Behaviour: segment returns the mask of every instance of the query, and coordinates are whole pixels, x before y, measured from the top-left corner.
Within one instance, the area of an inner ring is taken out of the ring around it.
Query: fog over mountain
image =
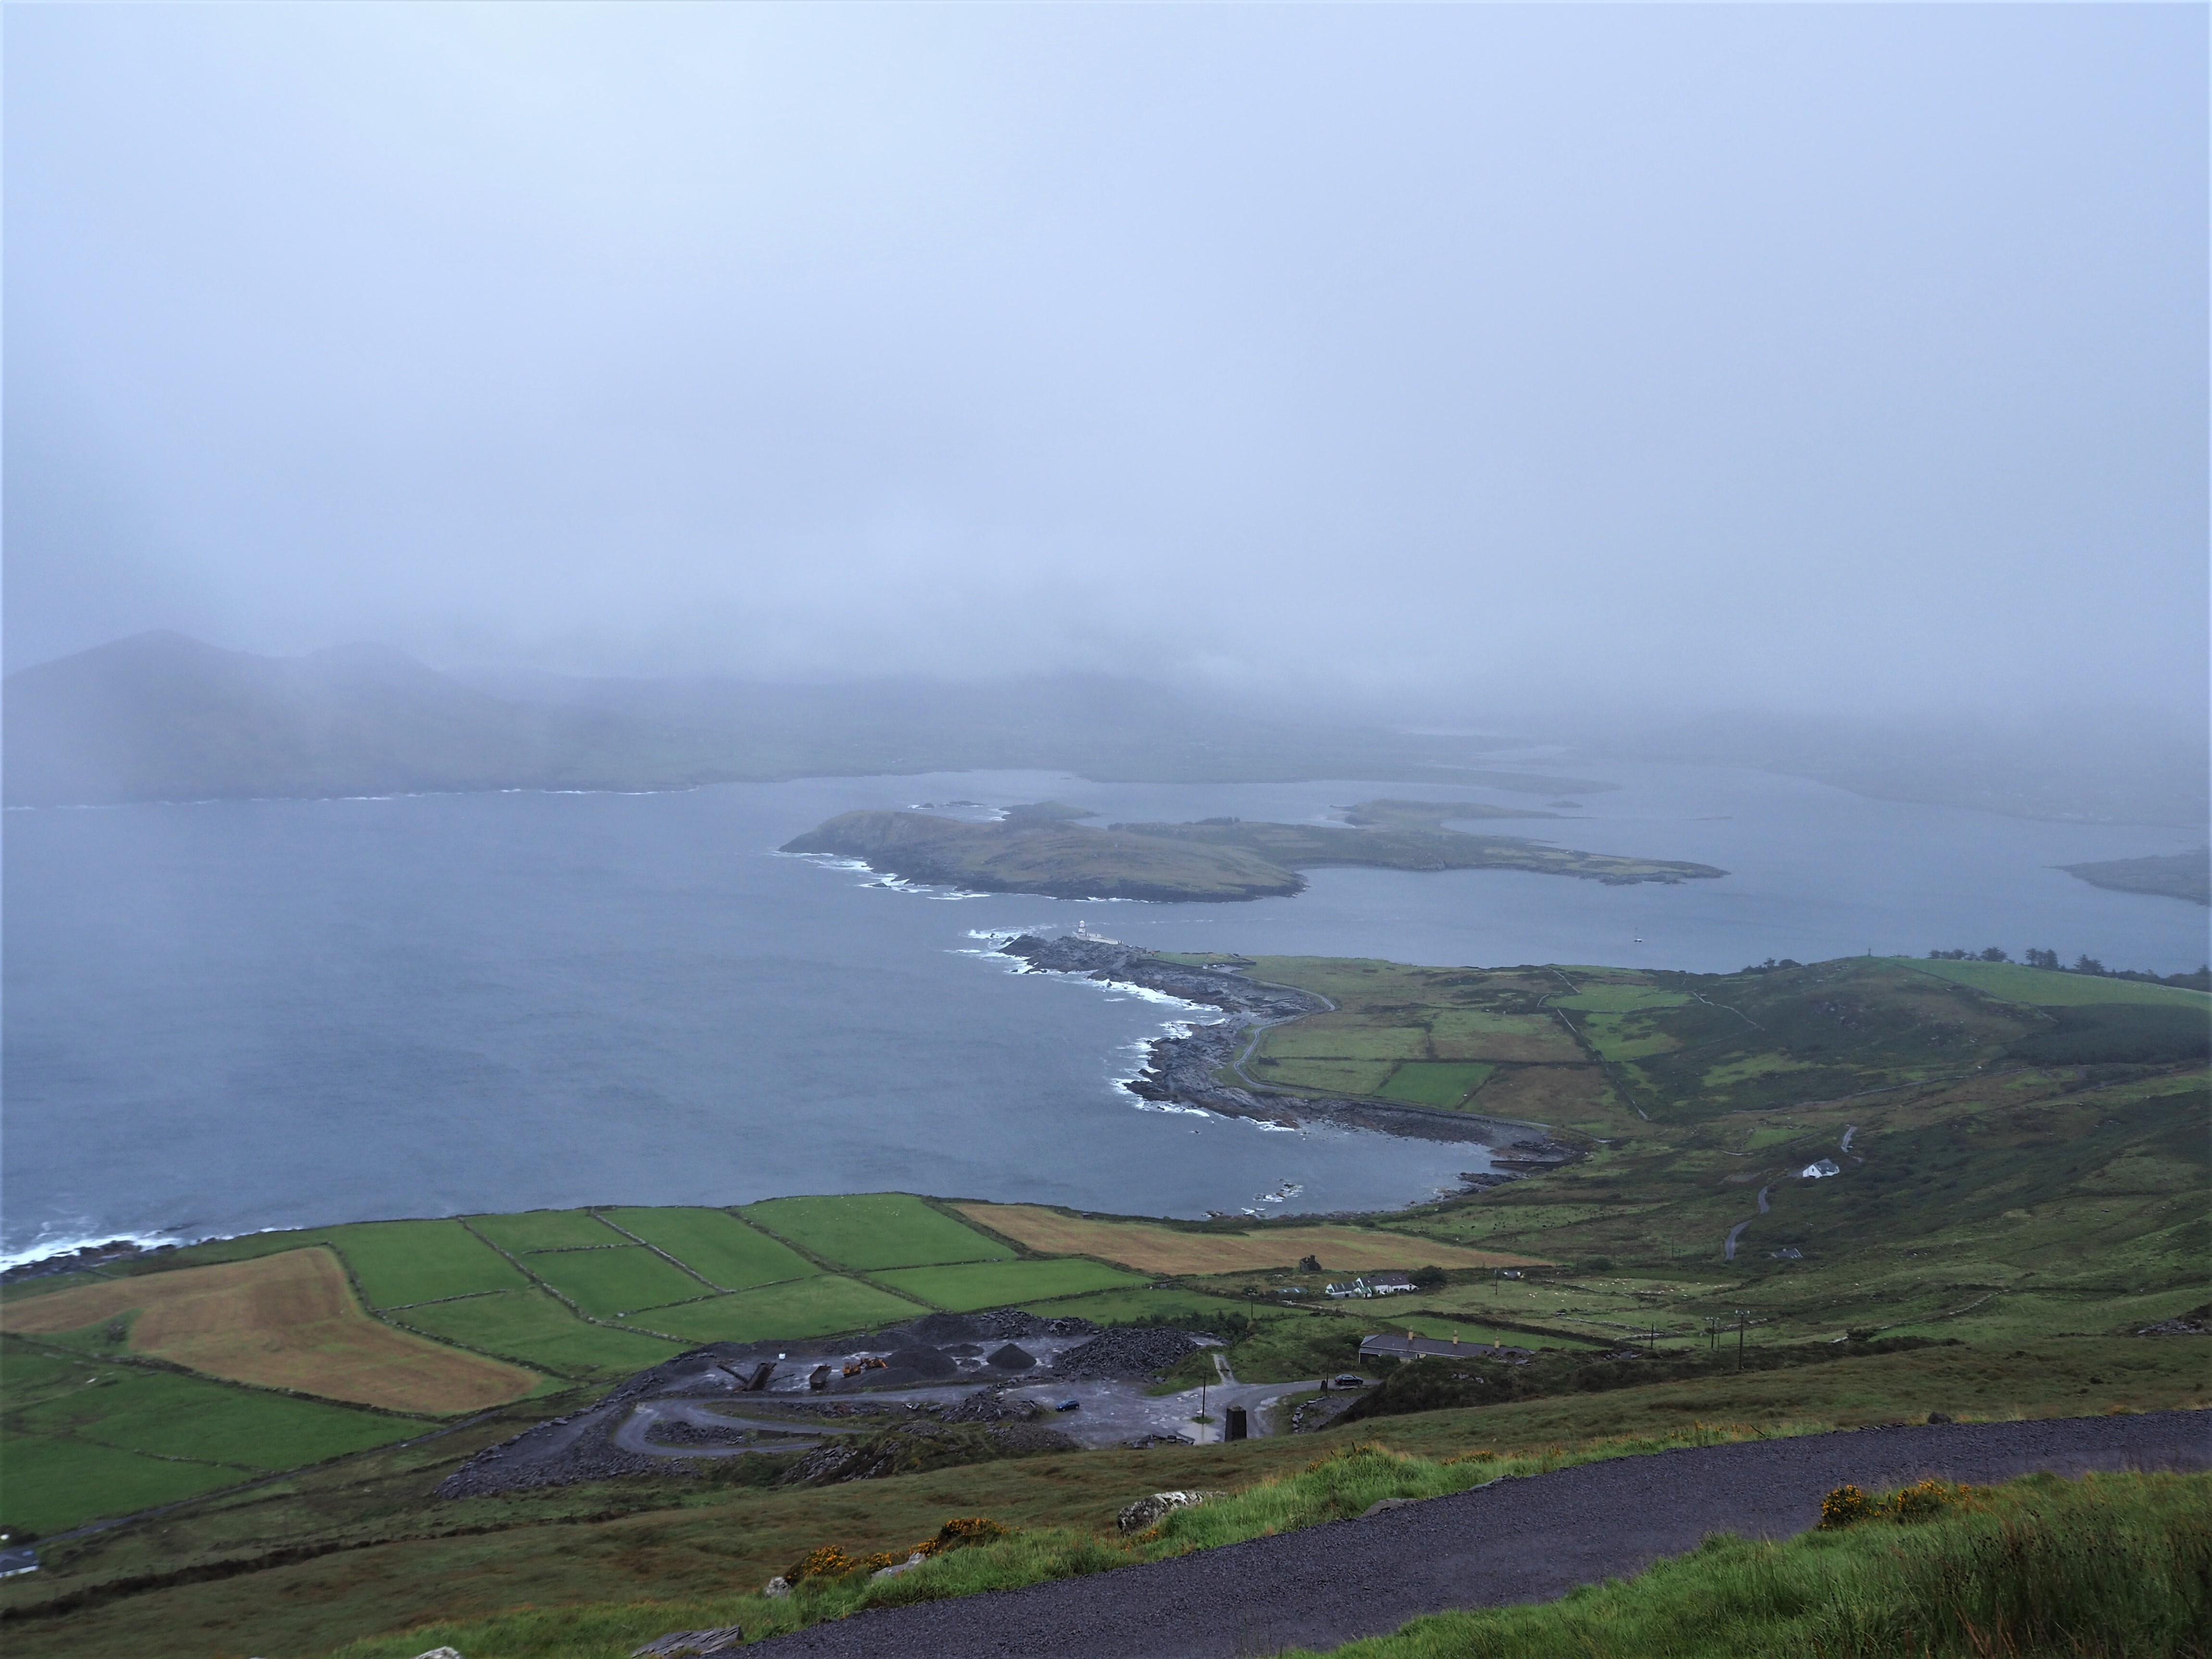
[[[2206,16],[2201,8],[821,8],[647,7],[19,8],[7,58],[7,636],[11,670],[154,629],[281,657],[373,640],[443,668],[801,681],[1092,674],[1368,720],[1559,733],[1650,732],[1747,711],[1871,731],[2006,721],[2031,748],[2052,710],[2081,707],[2186,754],[2202,725],[2206,664]]]

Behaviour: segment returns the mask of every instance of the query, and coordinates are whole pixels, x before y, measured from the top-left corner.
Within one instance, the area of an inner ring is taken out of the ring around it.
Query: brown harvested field
[[[481,1409],[521,1397],[538,1382],[529,1370],[435,1344],[380,1323],[363,1311],[334,1253],[319,1245],[252,1260],[159,1273],[80,1287],[0,1308],[0,1329],[28,1335],[76,1329],[133,1312],[130,1348],[217,1377],[394,1410],[447,1413]]]
[[[1481,1250],[1402,1235],[1325,1225],[1236,1234],[1191,1233],[1147,1223],[1084,1219],[1034,1206],[973,1203],[955,1206],[974,1221],[1041,1253],[1087,1255],[1146,1272],[1169,1275],[1205,1275],[1296,1265],[1301,1256],[1315,1255],[1325,1271],[1359,1272],[1427,1266],[1469,1268],[1540,1264],[1543,1259]]]

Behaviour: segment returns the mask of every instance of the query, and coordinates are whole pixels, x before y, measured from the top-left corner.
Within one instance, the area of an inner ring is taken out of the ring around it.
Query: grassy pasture
[[[1423,1060],[1430,1054],[1426,1027],[1365,1025],[1340,1016],[1319,1015],[1289,1024],[1270,1028],[1261,1036],[1257,1052],[1279,1059],[1326,1059],[1365,1060]]]
[[[579,1321],[544,1291],[503,1291],[412,1309],[397,1316],[410,1327],[485,1352],[568,1376],[586,1376],[625,1373],[654,1364],[679,1351],[679,1346],[658,1338]]]
[[[515,1267],[456,1220],[416,1220],[345,1225],[323,1231],[316,1237],[340,1251],[372,1307],[388,1308],[490,1291],[522,1287],[528,1282]]]
[[[1583,1035],[1604,1060],[1615,1062],[1640,1059],[1672,1051],[1681,1046],[1677,1039],[1668,1033],[1652,1029],[1647,1023],[1632,1015],[1590,1014],[1580,1022]]]
[[[1144,1277],[1089,1261],[1072,1259],[954,1265],[884,1271],[872,1276],[891,1289],[954,1311],[968,1311],[1018,1303],[1143,1285]]]
[[[1084,1316],[1103,1325],[1157,1322],[1185,1325],[1196,1330],[1208,1330],[1230,1314],[1243,1315],[1247,1306],[1242,1299],[1211,1296],[1177,1288],[1112,1291],[1024,1304],[1024,1310],[1046,1317]]]
[[[250,1472],[201,1462],[184,1462],[147,1456],[91,1443],[10,1434],[0,1435],[0,1468],[6,1476],[0,1486],[0,1512],[10,1524],[48,1534],[94,1519],[174,1502],[253,1478]]]
[[[543,1211],[468,1217],[468,1224],[501,1249],[517,1256],[529,1252],[620,1244],[629,1242],[586,1211]]]
[[[972,1203],[956,1206],[969,1218],[1042,1254],[1088,1255],[1152,1273],[1172,1275],[1213,1274],[1273,1267],[1289,1268],[1307,1255],[1317,1256],[1326,1272],[1357,1272],[1426,1266],[1463,1268],[1520,1265],[1534,1259],[1501,1255],[1395,1231],[1327,1225],[1264,1229],[1244,1234],[1188,1231],[1153,1223],[1077,1217],[1038,1206]]]
[[[836,1266],[859,1271],[1005,1259],[1011,1252],[908,1194],[884,1194],[776,1199],[746,1206],[740,1213],[770,1232]]]
[[[1550,1005],[1571,1010],[1597,1013],[1625,1013],[1657,1008],[1673,1008],[1687,1005],[1692,1000],[1688,994],[1643,985],[1585,983],[1576,993],[1552,997]]]
[[[27,1334],[68,1333],[134,1315],[129,1325],[129,1347],[214,1376],[400,1411],[443,1413],[474,1410],[522,1397],[538,1380],[526,1371],[436,1345],[373,1320],[361,1308],[337,1258],[319,1245],[257,1259],[135,1276],[0,1308],[0,1328]]]
[[[426,1424],[228,1386],[197,1377],[143,1369],[106,1357],[55,1352],[22,1338],[0,1339],[0,1381],[8,1403],[0,1457],[0,1518],[43,1533],[234,1485],[256,1475],[386,1443],[421,1432]]]
[[[587,1315],[604,1317],[695,1299],[711,1294],[713,1288],[643,1246],[627,1244],[619,1248],[539,1251],[523,1259],[530,1272],[571,1299]]]
[[[623,1323],[673,1336],[692,1344],[817,1336],[902,1322],[927,1311],[915,1303],[851,1279],[822,1273],[808,1279],[639,1313]]]
[[[1382,1097],[1444,1109],[1455,1108],[1486,1081],[1496,1067],[1487,1063],[1411,1061],[1399,1064],[1378,1092]]]
[[[2182,1007],[2203,1012],[2212,1019],[2212,997],[2189,989],[2094,975],[2028,968],[2021,964],[1888,957],[1885,960],[1916,972],[1964,984],[2003,1000],[2042,1006],[2074,1006],[2126,1004]]]
[[[10,1425],[19,1432],[71,1437],[158,1456],[226,1464],[250,1471],[274,1472],[419,1434],[429,1426],[421,1421],[368,1413],[289,1396],[258,1394],[191,1376],[111,1364],[98,1373],[99,1382],[10,1413]]]
[[[1547,1014],[1498,1014],[1478,1009],[1446,1008],[1435,1012],[1430,1025],[1431,1051],[1437,1059],[1519,1062],[1528,1064],[1583,1062],[1585,1055],[1557,1018]]]
[[[615,1209],[602,1212],[606,1220],[672,1255],[719,1288],[738,1291],[811,1276],[823,1270],[785,1245],[721,1210],[691,1207]]]
[[[1379,1091],[1394,1068],[1394,1061],[1261,1058],[1249,1067],[1262,1083],[1333,1094],[1370,1097]]]

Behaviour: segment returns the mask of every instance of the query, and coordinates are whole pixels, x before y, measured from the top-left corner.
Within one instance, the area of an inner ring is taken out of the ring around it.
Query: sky
[[[280,654],[375,639],[442,663],[771,678],[1109,671],[1463,708],[1508,694],[1630,707],[2008,710],[2089,701],[2202,713],[2207,674],[2207,14],[2203,7],[663,6],[13,6],[6,26],[6,660],[15,668],[152,627]]]

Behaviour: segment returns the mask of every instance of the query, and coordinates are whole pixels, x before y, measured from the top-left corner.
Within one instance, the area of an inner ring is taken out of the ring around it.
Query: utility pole
[[[1743,1364],[1745,1330],[1749,1310],[1738,1309],[1736,1312],[1739,1342],[1737,1370],[1741,1371]]]

